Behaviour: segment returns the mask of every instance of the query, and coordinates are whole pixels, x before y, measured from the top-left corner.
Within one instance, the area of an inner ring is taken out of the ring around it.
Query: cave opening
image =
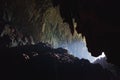
[[[111,62],[119,64],[119,57],[119,47],[116,47],[116,43],[120,41],[117,37],[119,36],[119,31],[118,27],[113,27],[113,23],[108,25],[106,24],[110,22],[105,19],[107,23],[102,22],[102,19],[98,19],[99,17],[104,18],[108,12],[104,12],[107,8],[103,9],[105,4],[101,7],[102,4],[98,2],[92,3],[95,1],[79,0],[56,0],[58,5],[54,6],[51,0],[19,0],[21,1],[15,0],[10,1],[8,0],[0,0],[0,56],[0,61],[2,62],[1,67],[1,72],[4,73],[4,78],[11,77],[10,79],[17,80],[18,78],[24,79],[28,80],[32,78],[34,80],[42,79],[46,80],[50,79],[55,80],[77,80],[75,79],[84,80],[120,80],[120,69],[115,67]],[[107,61],[108,59],[111,60],[109,64]],[[105,13],[105,16],[101,17],[104,13]],[[93,57],[97,55],[99,57]],[[110,17],[110,15],[107,17],[106,18]],[[100,15],[96,14],[100,13]],[[115,23],[116,19],[114,22]],[[114,33],[115,30],[115,35]],[[103,52],[101,53],[98,52]]]
[[[71,43],[63,44],[58,45],[58,47],[61,47],[68,50],[68,53],[74,56],[79,58],[80,59],[86,59],[90,61],[92,63],[93,63],[97,60],[100,60],[101,58],[106,58],[106,56],[104,52],[102,52],[102,54],[97,57],[92,56],[90,52],[88,50],[88,48],[87,48],[85,39],[78,41],[72,41]],[[107,59],[105,59],[105,60],[106,60]]]

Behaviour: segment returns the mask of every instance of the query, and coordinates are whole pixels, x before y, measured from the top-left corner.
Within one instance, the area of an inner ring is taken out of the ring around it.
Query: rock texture
[[[0,67],[1,79],[5,80],[10,79],[15,80],[24,79],[28,80],[31,79],[38,80],[42,79],[46,80],[50,79],[55,80],[67,80],[65,79],[73,80],[77,79],[82,80],[119,80],[119,76],[120,75],[116,76],[110,71],[106,69],[102,68],[102,66],[98,64],[92,64],[87,60],[83,59],[79,59],[69,54],[68,55],[68,51],[62,48],[56,48],[56,49],[47,44],[40,42],[40,43],[33,45],[29,45],[21,46],[10,48],[2,48],[2,50],[0,52],[0,59],[1,65]]]
[[[65,43],[70,42],[76,39],[81,40],[82,36],[78,37],[78,36],[77,32],[73,37],[72,35],[69,28],[69,24],[67,23],[63,23],[63,20],[61,16],[60,15],[59,6],[55,7],[54,8],[51,0],[40,0],[42,1],[34,0],[20,0],[22,1],[15,0],[11,1],[7,0],[6,1],[2,0],[0,0],[1,2],[0,8],[1,18],[0,16],[1,26],[5,27],[3,26],[7,24],[8,24],[15,28],[19,31],[19,33],[24,35],[26,36],[30,35],[33,36],[34,41],[37,42],[41,41],[43,42],[47,42],[55,46],[56,47],[64,42]],[[3,30],[1,29],[0,29],[1,31]]]
[[[64,37],[62,39],[63,41],[67,39],[69,40],[73,40],[76,38],[71,36],[74,35],[75,31],[75,26],[74,22],[78,23],[76,29],[78,33],[82,33],[86,38],[87,45],[88,49],[92,54],[93,56],[97,56],[101,54],[101,52],[105,52],[106,55],[109,62],[114,63],[112,64],[120,65],[120,62],[117,62],[120,60],[119,55],[119,44],[120,46],[119,40],[120,42],[119,35],[120,31],[119,26],[120,26],[119,21],[120,18],[119,13],[119,1],[115,0],[107,1],[109,0],[94,0],[90,1],[86,0],[39,0],[11,0],[13,1],[5,0],[0,0],[0,35],[4,29],[8,32],[3,32],[8,35],[1,38],[0,37],[0,41],[1,45],[0,46],[2,51],[2,48],[6,51],[4,48],[9,47],[9,43],[11,44],[12,40],[15,40],[10,38],[17,38],[15,37],[11,37],[11,34],[9,35],[10,32],[17,32],[19,36],[23,37],[23,35],[28,36],[32,35],[35,42],[42,41],[48,42],[52,44],[53,46],[57,42],[61,41],[60,37]],[[22,41],[28,44],[31,45],[31,41],[29,44],[29,41],[25,38],[22,39],[24,40],[21,40],[17,37],[18,42]],[[8,29],[4,27],[7,26],[10,25]],[[59,31],[60,33],[61,34],[57,35],[56,35]],[[45,35],[43,37],[43,34],[47,34]],[[25,45],[23,44],[19,43],[21,44],[19,45]],[[68,23],[63,23],[63,22],[67,22]],[[61,14],[61,17],[60,15],[56,14]],[[77,39],[81,39],[81,36],[80,38]],[[71,31],[72,35],[70,33]],[[31,39],[30,39],[28,40],[33,40]],[[24,56],[26,56],[25,53]],[[65,34],[64,36],[62,35]],[[15,43],[14,46],[16,45]]]
[[[101,54],[103,52],[105,52],[108,61],[117,65],[120,65],[119,60],[120,60],[119,56],[119,52],[120,38],[119,39],[120,30],[119,26],[120,26],[119,22],[120,22],[120,14],[119,10],[120,6],[119,5],[119,1],[115,0],[107,1],[109,0],[91,0],[93,1],[85,0],[70,0],[72,1],[66,0],[53,0],[54,6],[60,5],[60,12],[62,17],[64,21],[70,24],[71,26],[70,25],[71,32],[74,32],[73,26],[73,22],[72,20],[74,17],[76,24],[77,22],[77,27],[76,29],[78,33],[82,33],[86,38],[87,45],[88,49],[92,54],[93,56],[97,56]]]

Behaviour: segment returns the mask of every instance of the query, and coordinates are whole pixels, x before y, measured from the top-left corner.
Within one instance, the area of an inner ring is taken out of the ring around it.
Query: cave
[[[119,48],[120,42],[119,35],[120,31],[119,27],[120,27],[119,21],[120,17],[119,7],[120,9],[119,1],[115,0],[90,0],[92,1],[86,0],[11,0],[13,1],[7,0],[0,0],[0,60],[1,64],[0,69],[1,69],[0,73],[2,74],[0,80],[7,80],[9,79],[14,80],[30,80],[28,79],[37,80],[41,79],[46,80],[50,79],[53,80],[77,80],[75,79],[82,80],[120,80],[120,63]]]

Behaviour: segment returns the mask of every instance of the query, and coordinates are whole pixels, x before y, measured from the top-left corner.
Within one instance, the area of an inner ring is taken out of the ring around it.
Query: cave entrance
[[[66,49],[67,49],[69,53],[76,57],[79,57],[77,58],[82,59],[83,58],[88,60],[92,63],[94,63],[96,60],[100,59],[99,60],[103,58],[106,58],[105,54],[103,51],[102,54],[97,57],[92,56],[90,52],[88,50],[86,46],[86,42],[82,41],[73,41],[75,42],[71,42],[70,44],[67,44],[67,46],[64,46],[64,43],[62,46],[58,46]]]

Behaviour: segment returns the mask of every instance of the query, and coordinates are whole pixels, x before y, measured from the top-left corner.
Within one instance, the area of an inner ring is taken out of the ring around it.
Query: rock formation
[[[119,48],[120,42],[119,35],[120,31],[119,27],[120,25],[119,23],[120,19],[119,10],[120,6],[119,5],[119,1],[115,0],[107,1],[109,0],[91,0],[93,1],[85,0],[74,0],[68,1],[70,0],[53,0],[54,6],[60,5],[60,12],[62,17],[64,21],[70,24],[70,27],[70,28],[73,33],[71,26],[73,27],[73,24],[72,19],[75,19],[75,21],[77,24],[77,25],[76,29],[78,33],[82,33],[86,38],[87,45],[88,49],[92,54],[93,56],[97,56],[101,54],[103,52],[105,52],[108,61],[117,65],[120,65],[119,60]]]
[[[119,18],[120,20],[119,11],[119,2],[115,0],[107,1],[109,0],[91,0],[93,1],[85,0],[11,0],[13,1],[5,0],[0,0],[0,63],[1,61],[0,71],[2,78],[5,80],[8,78],[14,80],[22,79],[21,80],[27,79],[41,80],[39,79],[49,80],[47,79],[56,80],[74,80],[78,79],[83,80],[119,80],[120,78],[119,67],[115,75],[110,71],[106,69],[102,68],[102,66],[98,64],[92,64],[87,60],[83,59],[79,59],[69,54],[67,50],[62,48],[53,48],[54,44],[63,43],[60,41],[68,42],[76,40],[81,40],[82,36],[76,33],[80,33],[86,37],[87,46],[89,50],[93,56],[97,56],[101,54],[101,52],[105,52],[108,61],[116,65],[120,65],[119,50],[120,41],[119,36],[120,31],[119,28]],[[51,43],[52,45],[48,44]]]

